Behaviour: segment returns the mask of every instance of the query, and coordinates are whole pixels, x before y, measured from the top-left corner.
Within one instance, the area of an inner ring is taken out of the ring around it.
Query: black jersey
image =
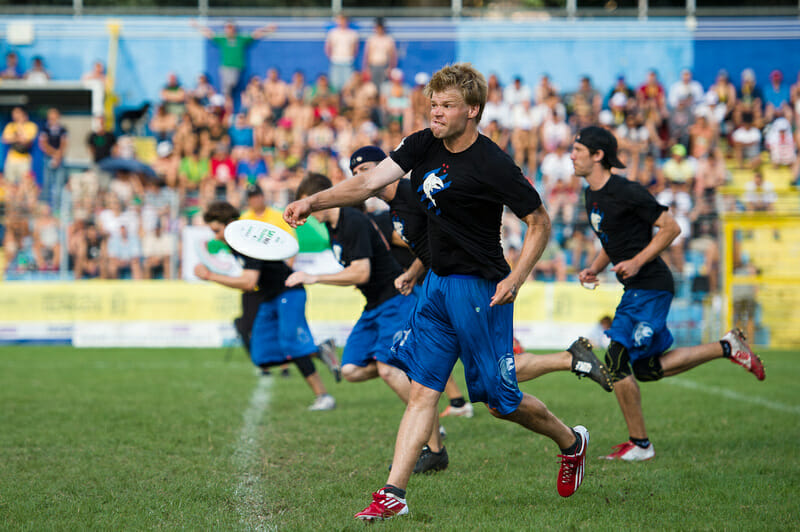
[[[657,202],[653,196],[642,186],[623,177],[613,174],[601,190],[593,191],[589,186],[585,190],[586,211],[592,228],[600,240],[604,250],[613,264],[631,259],[646,247],[652,239],[654,223],[667,208]],[[631,288],[668,291],[674,293],[674,284],[672,274],[660,256],[655,259],[644,265],[636,275],[625,280],[618,278],[626,289]]]
[[[403,271],[401,267],[391,255],[388,242],[370,218],[358,209],[342,206],[336,227],[326,224],[330,235],[332,250],[338,262],[345,268],[358,259],[370,259],[370,274],[368,282],[356,286],[366,298],[365,310],[372,309],[399,293],[394,286],[394,281]]]
[[[232,250],[232,252],[242,267],[247,270],[255,270],[259,271],[259,275],[255,292],[263,301],[268,301],[275,298],[288,289],[285,284],[286,280],[293,271],[284,261],[267,261],[251,258]]]
[[[422,209],[418,198],[409,179],[401,179],[398,183],[395,196],[392,200],[388,202],[391,210],[391,217],[394,228],[408,245],[414,255],[420,259],[426,268],[430,268],[430,252],[428,243],[427,220],[426,214]]]
[[[427,216],[431,268],[437,275],[444,276],[454,274],[473,275],[492,280],[498,280],[508,275],[510,269],[504,257],[500,241],[501,217],[505,204],[521,219],[535,210],[542,204],[539,195],[508,155],[483,134],[470,147],[460,153],[452,153],[445,148],[442,140],[434,137],[429,128],[408,136],[389,156],[406,172],[411,171],[412,190]]]
[[[395,245],[392,241],[393,232],[396,228],[393,222],[393,217],[391,211],[382,211],[375,213],[369,213],[370,218],[374,221],[389,244],[391,254],[404,270],[408,268],[412,264],[415,259],[414,255],[408,247]]]

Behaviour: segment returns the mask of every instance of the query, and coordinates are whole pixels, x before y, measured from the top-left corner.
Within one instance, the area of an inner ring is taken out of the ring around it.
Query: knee
[[[496,408],[491,407],[487,404],[486,406],[491,415],[502,420],[505,416],[500,413]]]
[[[346,381],[351,382],[356,382],[360,381],[360,368],[352,364],[345,364],[341,369],[342,376]]]
[[[637,380],[644,382],[651,382],[660,380],[664,376],[663,369],[658,356],[654,356],[644,359],[637,360],[633,364],[633,373]]]
[[[612,340],[605,355],[605,363],[611,377],[612,382],[616,383],[624,379],[632,374],[628,356],[627,349],[621,344]]]

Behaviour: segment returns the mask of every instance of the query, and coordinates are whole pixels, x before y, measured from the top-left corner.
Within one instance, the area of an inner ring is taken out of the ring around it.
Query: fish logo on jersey
[[[442,165],[442,167],[428,172],[424,176],[422,185],[418,188],[417,192],[421,194],[420,199],[424,204],[424,197],[430,202],[427,209],[436,208],[435,214],[440,214],[440,210],[433,196],[442,191],[450,187],[451,181],[446,181],[448,177],[447,169],[447,165]],[[436,175],[440,172],[443,172],[442,175]]]
[[[343,265],[342,260],[342,246],[337,242],[333,242],[331,248],[335,258],[337,262],[338,262]]]
[[[589,218],[590,223],[594,231],[598,236],[602,242],[607,242],[609,236],[601,230],[601,225],[604,218],[604,214],[600,210],[595,203],[591,212]]]
[[[396,233],[400,235],[400,236],[404,242],[409,243],[405,233],[405,225],[402,219],[397,216],[392,216],[393,229]]]

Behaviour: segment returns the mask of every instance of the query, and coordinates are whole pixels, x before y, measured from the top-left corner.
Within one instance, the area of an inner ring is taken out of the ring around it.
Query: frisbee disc
[[[253,220],[237,220],[227,225],[224,231],[225,239],[228,245],[243,255],[261,260],[277,261],[287,259],[297,254],[299,248],[298,241],[287,231],[269,223]]]

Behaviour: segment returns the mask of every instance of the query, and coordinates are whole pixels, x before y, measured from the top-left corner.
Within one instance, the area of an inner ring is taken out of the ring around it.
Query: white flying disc
[[[283,229],[269,223],[253,220],[237,220],[227,225],[224,231],[224,236],[227,244],[243,255],[257,259],[274,261],[287,259],[297,254],[299,245],[295,237]]]
[[[588,290],[595,290],[599,284],[598,282],[591,283],[589,282],[581,282],[582,287]]]

